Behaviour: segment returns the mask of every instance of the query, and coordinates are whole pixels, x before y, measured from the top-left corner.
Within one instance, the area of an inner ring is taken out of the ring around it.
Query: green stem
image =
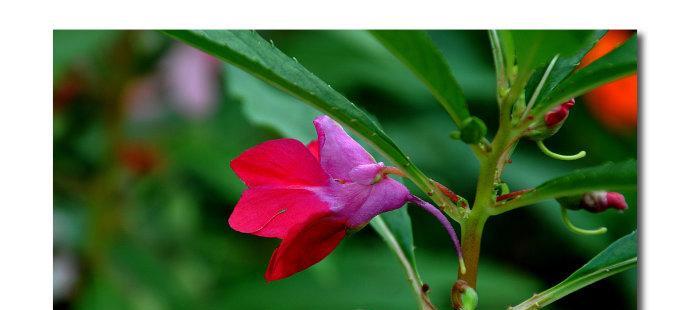
[[[472,210],[467,219],[461,223],[462,233],[462,238],[463,256],[466,266],[466,272],[463,274],[459,273],[461,279],[467,282],[469,286],[476,288],[481,238],[484,226],[489,216],[491,215],[489,211],[494,207],[495,201],[494,184],[500,180],[500,176],[502,171],[500,163],[505,160],[505,154],[511,150],[510,143],[515,143],[511,136],[510,112],[503,110],[498,132],[493,141],[490,151],[485,158],[480,159],[480,169],[475,198]],[[503,114],[508,114],[508,117],[503,117]]]
[[[510,310],[531,310],[540,309],[560,299],[569,294],[595,282],[612,275],[627,270],[637,265],[637,257],[635,257],[613,265],[608,268],[602,269],[579,278],[571,279],[567,279],[555,286],[541,293],[535,295],[531,298],[520,304],[514,307],[509,307]]]
[[[489,30],[489,36],[492,49],[492,53],[495,66],[497,85],[497,97],[499,105],[500,106],[503,100],[503,95],[505,95],[509,89],[510,85],[508,79],[507,68],[505,60],[504,53],[500,38],[498,32],[495,30]]]
[[[490,148],[485,148],[484,156],[479,157],[480,167],[476,190],[475,200],[471,211],[467,217],[461,221],[461,235],[464,261],[466,266],[466,272],[458,272],[459,277],[471,287],[476,288],[481,240],[484,226],[496,203],[495,199],[494,186],[500,179],[505,162],[510,155],[518,136],[513,133],[511,118],[512,106],[517,97],[511,98],[510,93],[517,90],[510,89],[512,77],[509,71],[511,63],[506,64],[506,54],[507,50],[503,48],[501,39],[496,31],[489,31],[497,74],[498,98],[500,108],[499,127]],[[523,85],[517,84],[521,91]]]

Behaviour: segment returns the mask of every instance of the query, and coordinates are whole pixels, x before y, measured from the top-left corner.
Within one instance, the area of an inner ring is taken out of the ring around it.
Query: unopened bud
[[[611,209],[622,211],[626,210],[628,206],[623,195],[616,192],[596,191],[587,193],[578,198],[576,197],[570,197],[560,198],[559,201],[561,205],[569,209],[576,210],[583,209],[593,213],[599,213]]]
[[[558,106],[547,112],[544,118],[545,125],[550,129],[556,126],[561,126],[567,118],[569,114],[569,109],[573,107],[575,102],[575,99],[571,99],[566,102]]]
[[[545,114],[543,121],[543,123],[537,125],[531,129],[529,136],[532,140],[539,141],[543,140],[555,134],[562,126],[569,115],[569,110],[574,106],[575,100],[571,99],[555,107]]]
[[[473,310],[477,308],[478,302],[478,296],[475,290],[471,287],[463,280],[457,280],[452,289],[451,294],[451,299],[454,310]]]

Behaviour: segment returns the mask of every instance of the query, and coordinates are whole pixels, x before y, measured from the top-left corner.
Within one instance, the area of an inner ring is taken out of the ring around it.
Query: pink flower
[[[294,139],[281,139],[268,141],[249,149],[230,162],[231,167],[248,187],[241,197],[229,219],[229,226],[238,231],[264,237],[281,238],[282,242],[272,255],[265,277],[267,281],[282,279],[316,264],[334,250],[349,230],[356,230],[364,226],[376,215],[399,208],[408,201],[415,199],[402,184],[388,177],[383,163],[378,162],[345,132],[341,126],[326,116],[320,116],[313,121],[319,138],[306,146]],[[443,226],[452,228],[445,217],[441,214]],[[426,204],[439,213],[437,209],[422,200],[414,203]],[[454,241],[459,252],[459,244],[453,231]]]
[[[566,102],[558,106],[547,112],[544,118],[544,121],[548,129],[561,125],[569,115],[569,109],[573,107],[575,102],[575,99],[571,99]]]

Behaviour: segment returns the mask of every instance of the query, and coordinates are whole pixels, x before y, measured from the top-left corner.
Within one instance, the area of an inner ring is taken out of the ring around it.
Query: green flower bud
[[[482,120],[473,116],[466,119],[462,122],[462,126],[460,134],[461,140],[469,144],[476,144],[480,142],[482,138],[486,135],[487,131],[487,127]]]

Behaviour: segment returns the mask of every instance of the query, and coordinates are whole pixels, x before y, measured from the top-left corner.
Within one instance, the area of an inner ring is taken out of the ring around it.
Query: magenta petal
[[[305,189],[296,189],[261,187],[259,188],[251,188],[243,192],[228,221],[229,225],[234,229],[241,232],[266,237],[284,238],[291,228],[302,224],[308,219],[316,214],[326,215],[331,214],[329,207],[313,192]]]
[[[380,161],[379,163],[362,165],[356,167],[349,172],[350,181],[358,183],[362,185],[370,185],[374,183],[379,175],[379,172],[384,168],[384,164]]]
[[[366,223],[379,214],[397,209],[404,205],[410,193],[407,188],[400,183],[390,178],[386,177],[376,184],[369,186],[370,190],[366,199],[357,209],[346,208],[345,210],[352,210],[348,216],[347,223],[348,227],[357,227]]]
[[[314,123],[317,132],[319,145],[319,155],[322,168],[335,179],[345,180],[350,181],[349,172],[354,168],[360,165],[371,164],[375,163],[373,157],[360,145],[347,134],[342,127],[326,115],[315,118]]]

